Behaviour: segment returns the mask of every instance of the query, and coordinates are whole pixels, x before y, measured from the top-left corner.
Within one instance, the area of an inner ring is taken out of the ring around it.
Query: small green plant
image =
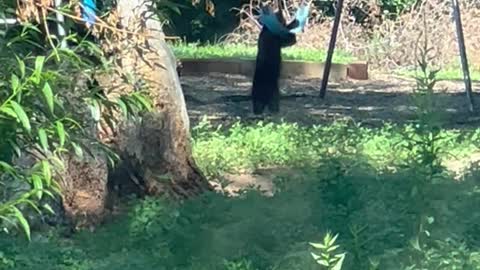
[[[463,80],[463,72],[460,67],[452,66],[444,68],[436,73],[437,80],[439,81],[446,80],[446,81],[453,80]],[[396,71],[397,74],[403,76],[414,78],[418,77],[418,73],[414,70],[409,70],[401,69]],[[480,81],[480,71],[478,68],[476,69],[472,67],[471,73],[471,77],[472,81]]]
[[[413,100],[417,108],[416,113],[417,119],[415,125],[411,126],[411,132],[406,132],[406,141],[411,155],[410,160],[412,167],[426,170],[422,173],[427,177],[427,182],[431,182],[433,179],[442,169],[440,157],[443,151],[440,141],[445,139],[441,131],[442,119],[442,113],[439,109],[439,105],[435,93],[435,86],[437,82],[436,75],[439,70],[429,70],[428,65],[428,60],[427,55],[429,51],[427,44],[421,51],[421,58],[419,61],[420,74],[416,78],[417,85],[413,92]]]
[[[412,201],[411,207],[417,218],[417,222],[413,239],[410,241],[416,250],[420,251],[425,244],[430,233],[427,227],[435,222],[435,215],[434,210],[430,207],[430,203],[428,193],[432,190],[432,186],[444,178],[444,169],[442,165],[441,157],[445,152],[441,142],[445,138],[441,131],[442,123],[442,113],[439,108],[435,91],[435,86],[437,82],[436,75],[440,70],[430,70],[429,65],[429,59],[428,55],[430,51],[427,34],[423,32],[424,36],[424,42],[419,54],[418,66],[420,70],[416,78],[416,87],[413,92],[413,100],[416,106],[416,122],[405,135],[405,139],[403,145],[408,151],[408,160],[406,163],[407,167],[415,170],[415,175],[410,194]]]
[[[4,253],[0,251],[0,269],[12,269],[15,265],[15,261],[12,259],[7,257]]]
[[[315,261],[322,266],[322,269],[331,270],[341,270],[346,253],[339,253],[335,254],[334,252],[339,248],[339,245],[336,245],[335,242],[339,234],[332,236],[331,232],[327,232],[324,238],[322,243],[311,243],[309,244],[318,250],[319,254],[311,253]]]
[[[253,265],[251,261],[244,259],[237,261],[231,261],[225,260],[224,262],[225,270],[257,270]]]
[[[349,226],[350,235],[351,235],[353,243],[353,253],[356,264],[360,265],[365,262],[362,261],[363,257],[363,253],[364,247],[368,242],[368,241],[363,239],[363,232],[369,227],[366,225],[362,226],[356,225],[358,224],[354,224]]]
[[[162,229],[167,230],[171,228],[175,222],[178,214],[165,200],[157,198],[147,198],[134,206],[130,215],[130,233],[132,236],[143,237],[149,237],[152,230]]]

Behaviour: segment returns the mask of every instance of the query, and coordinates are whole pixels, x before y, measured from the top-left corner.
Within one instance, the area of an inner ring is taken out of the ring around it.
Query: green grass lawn
[[[197,59],[216,58],[228,58],[251,59],[255,59],[257,50],[257,48],[253,46],[249,46],[240,44],[236,45],[205,45],[199,46],[195,44],[177,44],[171,46],[177,58],[193,58]],[[300,49],[296,47],[289,47],[282,50],[284,60],[297,60],[301,61],[324,62],[326,58],[326,51],[309,49]],[[336,50],[333,59],[333,63],[345,64],[356,60],[354,57],[342,51]]]
[[[443,69],[438,72],[437,77],[440,80],[463,80],[463,72],[461,68],[457,68],[451,67],[449,68]],[[472,81],[480,81],[480,69],[472,67],[471,66],[469,70],[470,72],[470,76]],[[411,70],[400,70],[396,73],[403,76],[414,77],[415,77],[415,71]]]
[[[280,167],[299,166],[314,166],[322,161],[325,156],[354,156],[361,157],[362,162],[380,171],[407,163],[413,150],[405,147],[405,138],[415,136],[411,125],[401,127],[396,125],[386,124],[381,129],[374,129],[351,125],[345,122],[336,122],[327,126],[302,127],[296,124],[282,123],[284,124],[260,123],[253,126],[248,126],[237,124],[231,127],[227,133],[217,131],[206,122],[201,122],[194,130],[194,154],[198,163],[206,174],[212,176],[227,172],[253,171],[258,168],[276,166]],[[444,130],[441,135],[442,139],[437,142],[443,151],[439,158],[443,160],[466,157],[478,149],[476,145],[480,145],[480,129],[472,131]]]
[[[81,232],[70,238],[61,237],[57,230],[33,234],[31,244],[20,237],[0,236],[0,269],[31,270],[41,269],[56,270],[130,270],[145,269],[186,270],[300,270],[328,269],[315,263],[310,252],[321,253],[310,246],[308,242],[321,242],[328,230],[338,235],[336,242],[339,246],[333,253],[346,252],[343,270],[480,269],[480,198],[478,186],[479,169],[472,169],[462,181],[453,181],[447,170],[438,169],[431,184],[426,184],[425,168],[432,164],[412,126],[385,125],[381,128],[367,128],[343,122],[313,127],[302,127],[291,123],[236,125],[226,130],[214,128],[204,121],[193,130],[194,155],[201,169],[212,179],[227,172],[250,171],[263,167],[284,167],[290,171],[271,169],[276,175],[274,181],[279,190],[275,197],[265,197],[253,189],[236,198],[230,198],[217,194],[210,194],[179,204],[152,198],[131,202],[128,213],[101,227],[95,233]],[[439,155],[440,160],[467,157],[478,150],[480,130],[442,130],[435,146],[443,150]],[[420,234],[416,225],[421,216],[425,224]],[[428,163],[414,163],[419,158]]]

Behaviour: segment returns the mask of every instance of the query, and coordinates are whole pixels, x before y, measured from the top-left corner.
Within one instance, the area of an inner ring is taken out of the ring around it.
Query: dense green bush
[[[178,11],[161,9],[165,13],[170,20],[169,24],[166,29],[166,34],[179,36],[189,42],[215,42],[224,35],[230,33],[234,28],[238,26],[239,21],[237,13],[233,8],[239,8],[244,4],[250,3],[249,1],[241,0],[232,0],[212,1],[215,5],[215,12],[214,17],[205,10],[205,0],[200,1],[196,6],[192,6],[192,0],[184,0],[178,3],[181,6]],[[380,0],[379,5],[382,12],[388,11],[392,16],[388,16],[395,19],[395,14],[402,12],[415,4],[419,0]],[[313,5],[328,17],[333,17],[335,13],[335,1],[313,0]],[[362,12],[352,16],[366,16]]]
[[[29,209],[41,214],[46,210],[52,214],[52,207],[47,203],[60,194],[59,179],[65,167],[63,161],[64,156],[70,154],[80,157],[94,153],[96,149],[107,154],[112,162],[115,155],[104,145],[98,141],[96,134],[92,134],[92,126],[102,120],[110,120],[114,111],[124,111],[128,116],[148,107],[148,102],[140,92],[129,95],[121,95],[118,99],[110,100],[92,83],[93,72],[100,72],[95,67],[97,62],[107,63],[97,45],[73,35],[68,38],[71,48],[47,47],[39,29],[31,25],[17,26],[0,37],[0,62],[2,66],[0,73],[0,157],[0,229],[7,232],[14,226],[20,226],[30,238],[30,225],[25,216]],[[96,59],[95,63],[90,59]],[[108,65],[102,66],[108,69]]]
[[[178,36],[186,39],[189,42],[214,42],[233,30],[237,25],[239,21],[235,12],[230,9],[240,6],[239,2],[245,2],[240,0],[232,1],[213,1],[215,5],[215,14],[210,14],[205,8],[204,0],[200,1],[201,2],[193,7],[191,0],[185,0],[178,2],[183,6],[179,9],[181,13],[177,13],[171,10],[166,12],[170,20],[165,30],[166,34]]]
[[[0,145],[1,157],[0,181],[3,191],[0,200],[0,217],[3,221],[0,226],[6,228],[17,224],[22,226],[29,238],[30,233],[28,223],[20,209],[25,206],[29,206],[39,212],[42,206],[51,212],[52,208],[47,204],[40,203],[45,195],[54,196],[53,192],[59,193],[59,187],[56,181],[56,174],[64,167],[60,156],[69,150],[79,153],[81,146],[82,128],[79,124],[77,115],[73,113],[75,105],[69,104],[59,89],[64,88],[71,88],[70,71],[75,72],[75,66],[69,57],[63,57],[69,54],[65,51],[52,51],[46,57],[41,55],[36,56],[23,53],[23,48],[17,51],[22,42],[29,41],[34,44],[34,40],[29,39],[28,35],[21,36],[9,41],[0,38],[0,61],[6,66],[0,72],[0,132],[2,139]],[[59,64],[54,60],[61,55],[64,61],[59,69]],[[77,62],[77,67],[83,66],[81,62]]]
[[[342,270],[380,269],[384,270],[433,269],[480,269],[480,241],[478,236],[480,216],[474,209],[480,202],[475,188],[478,171],[473,171],[460,182],[451,180],[447,173],[433,185],[426,186],[425,201],[432,202],[427,211],[429,223],[425,227],[430,236],[417,246],[416,214],[420,211],[417,196],[412,190],[418,181],[423,181],[422,168],[411,166],[409,150],[397,141],[406,134],[414,134],[413,129],[385,127],[378,129],[360,129],[353,125],[339,123],[334,125],[307,129],[290,124],[279,124],[248,126],[238,125],[226,133],[204,125],[196,128],[194,150],[203,170],[215,176],[224,171],[223,160],[230,166],[241,168],[244,164],[271,168],[280,165],[287,166],[288,170],[270,169],[277,191],[275,197],[264,197],[253,188],[232,199],[219,194],[209,193],[181,204],[156,198],[132,201],[122,216],[98,229],[96,233],[82,232],[67,240],[54,231],[50,233],[34,233],[30,245],[21,239],[1,237],[0,269],[52,269],[73,270],[108,269],[251,270],[257,269],[298,270],[321,269],[309,253],[321,254],[326,251],[310,248],[309,242],[320,243],[328,231],[338,236],[334,244],[341,245],[332,253],[345,255]],[[477,151],[478,131],[467,136],[461,131],[448,131],[449,139],[439,142],[439,146],[468,156],[468,152]],[[258,154],[263,150],[267,158]],[[355,151],[364,144],[363,150]],[[422,148],[414,147],[413,152]]]

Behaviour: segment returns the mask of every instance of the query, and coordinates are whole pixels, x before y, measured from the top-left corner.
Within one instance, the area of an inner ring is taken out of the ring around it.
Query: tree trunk
[[[189,121],[185,102],[176,68],[176,59],[165,41],[160,22],[153,19],[149,9],[152,5],[151,1],[139,0],[117,0],[117,10],[118,24],[123,30],[139,33],[136,35],[124,32],[116,36],[116,40],[108,44],[115,44],[115,56],[118,76],[108,76],[108,80],[100,83],[104,89],[108,87],[108,95],[117,95],[135,91],[131,83],[122,82],[121,77],[127,76],[144,85],[154,103],[154,111],[144,114],[141,123],[123,122],[114,138],[114,143],[121,154],[130,179],[135,181],[146,194],[153,195],[167,193],[182,197],[198,194],[211,188],[206,179],[198,169],[193,159],[191,150]],[[114,177],[116,182],[122,177]],[[122,89],[120,94],[116,89]]]
[[[62,206],[65,220],[76,229],[88,227],[92,229],[96,225],[102,222],[104,216],[109,192],[107,187],[108,177],[108,172],[107,159],[100,149],[93,147],[89,149],[93,156],[85,153],[81,159],[72,153],[68,153],[63,156],[66,169],[59,172],[61,178],[60,185],[62,189]],[[69,100],[73,106],[73,110],[82,120],[84,130],[89,137],[84,142],[87,146],[91,140],[97,138],[98,131],[94,121],[89,110],[85,105],[83,98],[89,87],[87,82],[88,78],[82,74],[79,74],[71,81],[76,82],[74,88],[69,90]]]
[[[64,187],[63,206],[67,218],[77,227],[82,227],[95,225],[102,221],[107,207],[117,193],[114,189],[120,187],[121,191],[129,195],[133,192],[150,195],[168,194],[178,198],[185,198],[212,189],[208,182],[194,162],[191,149],[189,120],[178,74],[175,57],[165,42],[160,23],[152,19],[148,8],[151,2],[142,0],[117,0],[117,11],[113,10],[110,23],[121,27],[123,30],[112,33],[107,29],[105,36],[101,41],[106,52],[111,54],[116,70],[108,75],[97,75],[96,79],[106,95],[112,100],[122,95],[134,92],[139,85],[148,92],[153,101],[154,110],[143,115],[142,121],[128,121],[116,117],[118,126],[113,131],[101,124],[92,128],[92,133],[98,134],[103,141],[111,144],[120,154],[123,163],[113,171],[108,172],[104,156],[98,153],[97,158],[80,161],[74,158],[67,158],[67,168],[62,185]],[[126,82],[125,77],[135,80]],[[133,184],[135,190],[129,189]]]

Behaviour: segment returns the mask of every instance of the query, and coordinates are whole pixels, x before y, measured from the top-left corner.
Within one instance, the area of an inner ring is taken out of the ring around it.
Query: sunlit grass
[[[462,69],[457,67],[452,67],[444,69],[443,69],[438,72],[437,75],[438,80],[462,80],[464,79],[464,75]],[[480,81],[480,68],[471,67],[469,68],[470,76],[472,81]],[[410,77],[414,78],[416,76],[416,72],[413,70],[399,70],[395,72],[399,75]]]
[[[308,128],[289,123],[277,124],[260,122],[252,126],[237,124],[226,131],[218,130],[210,126],[208,122],[202,122],[194,131],[194,154],[198,163],[207,174],[213,175],[228,171],[254,170],[258,168],[274,166],[282,166],[313,165],[318,164],[324,157],[345,156],[361,156],[364,162],[380,170],[393,166],[397,166],[408,159],[407,151],[411,151],[402,145],[406,137],[412,134],[413,130],[410,125],[406,126],[386,125],[381,128],[375,129],[367,128],[343,122],[338,122],[325,126],[316,126]],[[447,153],[441,158],[448,159],[465,157],[477,150],[480,142],[480,129],[471,131],[443,130],[441,135],[443,139],[437,143]]]
[[[192,58],[196,59],[219,58],[255,59],[257,50],[256,46],[249,46],[241,44],[219,45],[204,45],[200,46],[195,44],[185,44],[181,43],[181,44],[172,45],[172,48],[177,58]],[[293,46],[295,47],[289,47],[282,50],[284,60],[293,60],[317,62],[324,62],[326,58],[326,51],[300,48]],[[339,50],[336,50],[332,62],[342,64],[349,63],[356,60],[353,56]]]

